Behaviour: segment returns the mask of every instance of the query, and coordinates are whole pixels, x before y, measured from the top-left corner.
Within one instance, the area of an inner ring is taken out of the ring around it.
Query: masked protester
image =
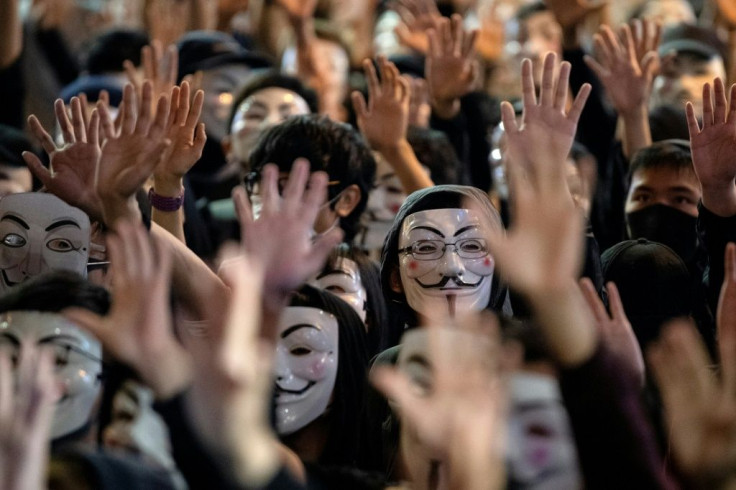
[[[359,425],[363,394],[365,389],[368,358],[365,345],[365,328],[353,309],[338,297],[305,285],[294,296],[289,307],[281,314],[274,366],[276,429],[283,443],[295,452],[304,462],[325,465],[352,466],[357,458]]]
[[[69,270],[86,278],[88,260],[90,252],[90,221],[87,215],[79,209],[68,205],[54,195],[39,193],[21,193],[7,196],[0,201],[0,276],[0,293],[7,293],[11,287],[39,274],[52,270]]]

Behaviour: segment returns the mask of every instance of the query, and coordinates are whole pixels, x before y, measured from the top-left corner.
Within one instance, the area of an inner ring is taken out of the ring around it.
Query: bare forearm
[[[562,290],[548,291],[527,295],[533,309],[535,318],[543,333],[551,353],[555,359],[562,367],[569,368],[581,365],[594,355],[599,339],[594,327],[595,324],[582,295],[574,280],[571,279],[569,287]]]
[[[618,114],[623,126],[622,142],[624,155],[630,159],[640,149],[650,146],[652,142],[648,111],[646,107],[643,105],[627,113]]]
[[[210,0],[192,0],[191,8],[190,25],[192,30],[214,30],[217,26],[218,21],[217,16],[217,3]]]
[[[395,146],[377,149],[391,166],[395,171],[406,193],[409,194],[418,190],[434,186],[434,183],[429,176],[418,160],[410,144],[404,139]]]
[[[736,216],[736,184],[732,179],[730,181],[715,185],[711,184],[701,183],[702,191],[702,203],[709,211],[721,217],[729,217]]]
[[[217,297],[223,295],[229,296],[230,290],[210,268],[195,254],[173,235],[156,223],[152,223],[151,230],[151,235],[154,240],[161,241],[167,248],[173,259],[172,282],[172,290],[195,317],[194,320],[207,320],[207,298],[201,297],[201,291],[207,291],[209,297]]]
[[[19,10],[20,0],[0,0],[0,69],[7,67],[17,60],[21,53],[22,47],[22,25]]]

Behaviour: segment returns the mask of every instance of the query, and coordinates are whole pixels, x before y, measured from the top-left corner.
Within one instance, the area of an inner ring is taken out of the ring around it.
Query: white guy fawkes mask
[[[330,402],[336,379],[338,364],[338,322],[334,316],[317,308],[307,307],[288,307],[283,310],[279,323],[279,337],[276,350],[275,371],[276,427],[279,435],[287,435],[295,432],[306,426],[323,414]]]
[[[90,419],[92,410],[101,390],[100,375],[102,371],[102,352],[100,344],[95,338],[58,314],[27,311],[3,313],[0,317],[0,347],[10,349],[17,355],[22,344],[30,344],[52,347],[55,353],[55,379],[62,385],[61,395],[56,404],[52,425],[51,438],[56,439],[81,429]]]
[[[322,273],[308,283],[313,287],[327,291],[339,297],[353,308],[361,319],[364,324],[366,320],[366,312],[367,294],[362,282],[361,276],[358,264],[354,261],[345,257],[338,257],[328,265],[328,270]]]
[[[492,276],[494,269],[494,261],[488,251],[483,232],[489,225],[484,224],[475,211],[464,209],[436,209],[414,213],[404,219],[399,240],[399,260],[401,281],[409,306],[418,313],[428,314],[439,300],[446,300],[451,317],[458,311],[478,311],[484,309],[490,300]]]
[[[118,450],[141,456],[146,460],[169,470],[175,469],[175,465],[171,455],[171,451],[168,427],[158,413],[153,409],[154,395],[150,388],[131,380],[127,380],[115,394],[112,401],[112,409],[111,422],[103,432],[103,443],[107,449]]]
[[[577,452],[568,415],[565,409],[557,380],[551,376],[523,372],[515,372],[511,377],[510,388],[511,410],[508,424],[507,467],[509,480],[514,488],[543,489],[579,489],[583,487],[579,466]]]
[[[77,208],[70,206],[54,195],[42,193],[20,193],[6,196],[0,200],[0,274],[3,278],[0,282],[0,293],[4,293],[11,287],[41,273],[51,270],[69,270],[86,277],[90,245],[90,220],[84,212]]]

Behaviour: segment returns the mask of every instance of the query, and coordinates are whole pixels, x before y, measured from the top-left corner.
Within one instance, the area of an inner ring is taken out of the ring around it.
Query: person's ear
[[[342,218],[349,216],[359,203],[362,197],[362,193],[359,187],[355,184],[353,184],[344,189],[341,193],[340,197],[334,206],[334,210],[337,215]]]
[[[404,294],[403,284],[402,283],[398,266],[394,266],[391,271],[390,278],[390,282],[389,280],[391,290],[396,293],[400,294]]]
[[[227,157],[229,156],[232,148],[232,143],[231,136],[229,135],[225,135],[221,142],[221,147],[224,155]]]

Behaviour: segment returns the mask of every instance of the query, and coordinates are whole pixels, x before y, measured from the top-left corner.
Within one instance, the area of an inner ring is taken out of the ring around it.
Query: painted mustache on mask
[[[423,288],[426,289],[441,288],[445,288],[449,281],[452,280],[456,288],[465,288],[469,289],[476,288],[482,283],[485,277],[481,277],[477,282],[473,283],[468,283],[464,282],[457,276],[444,276],[439,282],[432,284],[425,284],[417,279],[414,280]]]

